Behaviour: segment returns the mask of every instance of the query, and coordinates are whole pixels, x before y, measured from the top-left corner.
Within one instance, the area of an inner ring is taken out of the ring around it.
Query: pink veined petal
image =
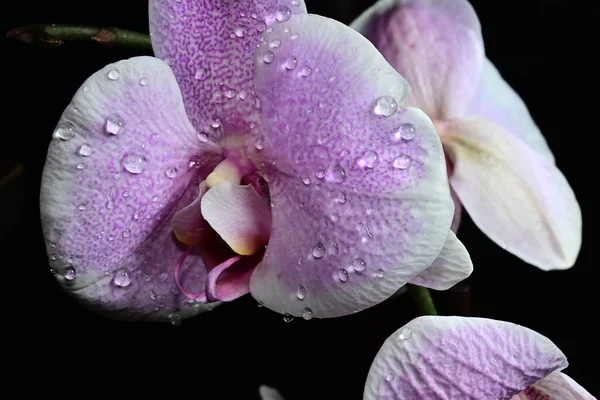
[[[177,292],[172,272],[174,265],[186,248],[173,237],[170,221],[176,211],[189,204],[197,195],[197,185],[191,183],[196,174],[206,174],[205,170],[188,168],[189,159],[201,155],[206,158],[207,167],[213,166],[220,158],[220,149],[212,143],[200,141],[186,117],[180,93],[175,78],[165,63],[153,57],[138,57],[109,65],[91,76],[79,89],[61,117],[50,144],[42,179],[40,205],[42,223],[50,263],[60,284],[86,305],[110,317],[121,319],[166,320],[170,314],[180,313],[181,318],[192,316],[213,306],[181,307],[186,299]],[[202,288],[207,271],[198,252],[192,252],[182,272],[182,279],[189,288]]]
[[[492,240],[525,261],[544,270],[565,269],[573,265],[581,248],[582,222],[581,211],[576,198],[566,179],[554,164],[531,149],[525,142],[509,133],[502,127],[490,121],[478,118],[473,118],[449,122],[442,135],[444,143],[455,165],[449,181],[462,203],[476,225]]]
[[[523,140],[542,156],[554,164],[554,157],[544,137],[533,120],[526,105],[520,97],[502,77],[496,67],[486,58],[484,62],[479,86],[466,114],[475,117],[482,117],[503,126],[507,131]]]
[[[210,189],[203,197],[201,203],[202,215],[220,236],[237,254],[246,255],[254,254],[267,243],[271,229],[271,212],[269,204],[256,191],[252,185],[238,185],[227,181],[223,181]]]
[[[208,189],[204,180],[200,185],[197,198],[191,203],[176,213],[171,222],[174,234],[180,242],[192,246],[198,246],[216,234],[202,215],[201,210],[201,202],[202,198]]]
[[[450,231],[445,244],[441,252],[431,265],[424,271],[412,279],[410,283],[426,287],[437,290],[447,290],[459,282],[467,278],[473,272],[473,265],[470,257],[464,245],[460,242],[453,231]]]
[[[598,400],[575,381],[567,375],[561,372],[553,372],[512,398],[510,400],[534,400],[538,399],[545,400]]]
[[[479,21],[473,7],[465,0],[380,0],[355,21],[351,26],[371,40],[392,66],[397,69],[409,83],[413,91],[408,104],[421,108],[434,120],[463,116],[474,95],[481,72],[484,55],[484,48]]]
[[[335,317],[357,312],[385,300],[430,265],[440,252],[448,234],[454,209],[449,189],[441,143],[430,119],[419,109],[403,108],[393,114],[397,105],[403,106],[409,90],[407,84],[362,35],[340,23],[320,16],[295,16],[266,35],[264,44],[257,50],[255,84],[262,107],[264,122],[260,148],[251,153],[255,165],[259,165],[269,186],[273,220],[271,235],[263,262],[256,269],[251,280],[251,294],[271,310],[296,316]],[[274,40],[281,40],[281,46],[274,50],[267,45]],[[265,62],[263,56],[272,50],[273,62]]]
[[[367,378],[363,399],[368,400],[399,399],[408,400],[432,400],[469,399],[506,400],[552,372],[564,369],[568,364],[565,356],[549,339],[536,332],[522,326],[506,322],[479,318],[424,316],[413,320],[398,330],[387,339],[373,361]]]
[[[245,0],[225,1],[187,0],[175,1],[149,0],[149,18],[153,49],[157,57],[167,61],[171,66],[181,87],[188,116],[197,130],[204,132],[215,140],[222,137],[224,126],[228,134],[240,134],[250,130],[249,125],[258,127],[260,122],[260,109],[253,89],[253,67],[252,56],[260,37],[268,27],[295,14],[306,14],[306,7],[303,0]]]

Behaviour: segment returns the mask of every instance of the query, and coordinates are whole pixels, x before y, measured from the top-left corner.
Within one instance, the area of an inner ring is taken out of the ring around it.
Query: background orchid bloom
[[[468,253],[450,229],[454,208],[449,189],[441,143],[431,120],[420,109],[403,107],[410,87],[365,37],[336,21],[305,13],[305,4],[296,0],[213,1],[187,0],[174,2],[154,1],[150,1],[150,28],[156,57],[139,57],[106,66],[85,81],[62,116],[50,145],[42,181],[41,212],[48,253],[58,281],[81,301],[107,315],[120,319],[181,320],[248,293],[273,311],[306,318],[340,316],[356,312],[383,301],[408,282],[444,289],[471,274],[472,266]]]
[[[453,229],[457,230],[462,203],[477,226],[491,239],[508,251],[543,270],[566,269],[574,264],[581,246],[582,225],[581,212],[573,191],[556,165],[551,151],[520,97],[503,79],[495,67],[485,56],[480,24],[475,12],[467,0],[380,0],[351,25],[371,40],[390,63],[407,79],[413,90],[407,103],[421,108],[433,119],[445,148],[450,166],[450,183],[457,201],[456,214]]]
[[[467,398],[493,400],[543,399],[550,400],[596,400],[589,393],[561,371],[568,366],[565,355],[547,338],[525,327],[506,322],[480,318],[427,316],[414,319],[391,335],[384,343],[374,360],[368,375],[364,395],[364,400],[389,399],[415,400],[419,399],[440,400]]]

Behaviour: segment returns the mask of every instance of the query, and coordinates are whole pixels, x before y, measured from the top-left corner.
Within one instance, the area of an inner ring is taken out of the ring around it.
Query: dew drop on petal
[[[312,317],[313,313],[311,309],[307,307],[305,307],[302,311],[302,316],[304,320],[308,320],[312,319]]]
[[[393,97],[389,96],[383,96],[377,100],[374,111],[376,115],[380,115],[386,117],[393,115],[397,111],[398,105],[396,101]]]
[[[124,198],[128,198],[130,194],[128,191],[124,191],[122,195]]]
[[[221,119],[219,118],[215,118],[211,123],[212,128],[217,129],[221,127],[222,125]]]
[[[140,79],[139,84],[142,86],[147,86],[149,82],[148,78],[144,78],[146,77]]]
[[[166,174],[167,178],[172,179],[176,178],[178,174],[178,169],[175,167],[170,167],[165,171],[165,176]]]
[[[54,261],[56,261],[58,257],[57,256],[56,254],[52,254],[51,256],[51,260]]]
[[[263,150],[265,147],[265,140],[264,136],[260,136],[255,140],[254,145],[257,150]]]
[[[240,38],[244,37],[246,32],[245,33],[245,28],[241,27],[237,27],[234,32],[235,36],[239,38]]]
[[[307,186],[309,186],[311,184],[311,180],[310,177],[306,177],[302,179],[303,184]]]
[[[131,283],[131,279],[127,270],[125,269],[119,269],[115,274],[113,278],[113,282],[116,287],[123,288],[128,287]]]
[[[124,127],[124,122],[123,118],[117,115],[113,115],[108,117],[105,122],[105,129],[106,133],[113,135],[117,135],[117,134],[121,133]]]
[[[229,89],[225,90],[224,94],[226,98],[231,99],[235,97],[237,93],[234,89]]]
[[[92,148],[91,146],[87,144],[83,144],[80,148],[78,152],[79,152],[79,154],[85,157],[90,156],[92,153]]]
[[[370,150],[365,152],[361,158],[357,162],[360,167],[366,169],[371,169],[376,167],[379,163],[379,156],[377,152]]]
[[[314,258],[319,259],[325,256],[326,252],[324,245],[320,242],[314,246],[312,250],[312,254]]]
[[[356,258],[353,263],[353,267],[356,272],[361,272],[365,271],[367,264],[366,266],[366,261],[362,258],[358,257],[360,258]]]
[[[411,338],[413,333],[412,329],[409,327],[404,327],[400,332],[398,335],[398,339],[401,340],[407,340]]]
[[[124,157],[121,162],[122,166],[130,173],[135,174],[139,174],[143,172],[145,167],[145,158],[141,156],[131,154]]]
[[[412,161],[411,157],[405,154],[401,154],[395,158],[393,162],[393,166],[394,168],[404,170],[410,167],[412,163]]]
[[[114,209],[115,208],[115,204],[114,201],[110,200],[106,203],[106,208],[110,210]]]
[[[394,378],[395,377],[391,374],[388,374],[386,377],[386,381],[391,382]]]
[[[54,129],[53,136],[55,138],[59,138],[66,141],[74,137],[75,134],[73,126],[70,124],[65,123],[63,124],[59,124],[55,130]]]
[[[204,68],[198,68],[200,69],[196,70],[194,77],[195,79],[201,81],[205,80],[208,76],[208,71]]]
[[[66,280],[71,281],[72,281],[76,278],[77,274],[77,273],[74,267],[69,267],[65,268],[63,276]]]
[[[318,170],[317,170],[316,174],[315,174],[318,179],[323,179],[325,176],[325,171],[321,169],[320,169]]]
[[[271,51],[267,51],[263,56],[262,58],[264,62],[265,63],[269,64],[273,62],[274,58],[274,53]]]
[[[343,283],[348,281],[348,274],[346,270],[344,269],[340,269],[337,274],[338,276],[339,281]]]
[[[259,32],[264,32],[267,28],[267,26],[265,22],[261,21],[257,23],[256,28]]]
[[[114,69],[112,69],[108,72],[107,76],[109,80],[115,81],[119,79],[120,78],[120,74],[118,70]]]
[[[292,320],[293,322],[294,317],[291,315],[287,313],[283,315],[283,321],[287,323],[291,322]]]
[[[201,132],[197,134],[197,136],[200,141],[200,142],[204,143],[208,142],[209,137],[207,133],[203,132]]]
[[[383,270],[382,269],[378,269],[380,270],[377,270],[376,275],[377,278],[383,278],[385,274]]]
[[[304,300],[306,296],[306,289],[303,285],[299,285],[297,289],[297,291],[296,295],[299,301],[300,300]]]
[[[335,243],[331,243],[328,250],[328,254],[332,256],[337,256],[339,253],[339,248],[338,244],[334,242]]]
[[[122,236],[125,238],[127,238],[131,236],[131,230],[129,229],[125,229],[127,230],[123,231]]]
[[[336,197],[336,201],[340,204],[345,204],[347,200],[346,195],[344,192],[340,192]]]
[[[83,203],[78,206],[78,210],[83,211],[87,210],[88,207],[86,203]]]
[[[339,164],[333,164],[327,171],[325,175],[325,178],[328,182],[341,183],[346,179],[346,172],[343,167]]]
[[[143,217],[144,213],[145,212],[141,209],[138,209],[138,210],[134,212],[133,217],[134,220],[139,220]]]
[[[287,58],[284,64],[284,67],[288,70],[292,70],[296,68],[297,64],[297,58],[293,56]]]
[[[277,21],[282,22],[288,21],[291,17],[292,13],[289,7],[285,6],[280,6],[276,11],[275,16],[277,20]]]
[[[409,141],[415,138],[416,136],[416,128],[413,124],[409,123],[403,123],[399,128],[399,133],[401,138],[407,141]]]
[[[312,73],[312,69],[309,67],[304,67],[301,72],[301,75],[305,77],[307,77],[311,75]]]
[[[277,39],[275,39],[269,43],[269,47],[275,49],[280,47],[281,45],[281,40]]]
[[[260,301],[258,301],[257,304],[258,307],[260,308],[264,307],[264,303]]]
[[[80,163],[75,167],[79,170],[82,170],[86,168],[86,164],[84,163]]]

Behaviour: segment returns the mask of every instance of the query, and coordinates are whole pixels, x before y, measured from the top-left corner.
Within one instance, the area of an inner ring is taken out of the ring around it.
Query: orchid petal
[[[315,15],[294,17],[265,36],[265,44],[257,50],[255,83],[265,122],[259,147],[250,155],[261,170],[269,186],[273,219],[272,232],[263,262],[258,265],[251,279],[251,294],[271,310],[296,316],[334,317],[349,314],[372,306],[386,299],[430,265],[440,252],[448,234],[454,209],[449,188],[441,143],[430,119],[419,109],[402,108],[396,113],[396,104],[403,105],[409,90],[407,84],[366,39],[355,31],[336,21]],[[274,50],[267,45],[274,40],[281,40],[281,46]],[[272,62],[263,58],[270,50],[274,53]]]
[[[202,242],[207,240],[210,235],[215,233],[202,215],[201,210],[201,199],[208,190],[205,180],[200,185],[197,198],[191,203],[176,213],[171,222],[174,234],[180,242],[192,246],[199,246]]]
[[[351,26],[371,40],[392,66],[401,73],[411,86],[413,91],[408,104],[422,108],[433,120],[463,116],[474,95],[481,72],[484,55],[484,48],[479,21],[473,7],[465,0],[380,0],[355,21]]]
[[[545,270],[570,268],[574,263],[581,247],[582,224],[581,212],[575,196],[566,179],[555,165],[531,149],[525,142],[510,134],[500,126],[488,120],[473,118],[449,122],[443,129],[442,138],[454,164],[450,182],[473,221],[487,236],[510,252],[527,262]]]
[[[259,389],[259,394],[261,398],[261,400],[284,400],[280,393],[275,389],[265,385],[261,385]]]
[[[552,372],[564,369],[568,364],[564,354],[547,338],[525,327],[507,322],[478,318],[425,316],[414,319],[389,337],[382,346],[374,360],[368,375],[363,398],[367,400],[384,399],[426,399],[430,400],[467,399],[506,400]]]
[[[149,0],[149,18],[152,43],[155,54],[170,64],[182,89],[184,101],[189,118],[196,129],[205,133],[215,140],[223,135],[221,126],[227,126],[226,132],[233,134],[248,131],[249,123],[258,126],[260,113],[253,87],[253,70],[252,55],[263,31],[278,20],[289,18],[290,14],[306,14],[306,7],[303,0],[247,0],[225,1],[187,0],[176,1]]]
[[[544,137],[533,120],[526,105],[520,97],[502,77],[496,67],[486,58],[483,64],[481,79],[478,89],[466,115],[482,117],[492,121],[502,126],[510,133],[517,136],[528,144],[536,151],[552,163],[554,163],[554,157]]]
[[[104,314],[121,319],[166,320],[169,315],[179,315],[184,318],[213,307],[200,305],[182,308],[185,298],[178,292],[171,272],[185,249],[172,235],[170,220],[176,211],[190,203],[197,195],[197,185],[188,185],[197,174],[207,174],[203,169],[189,169],[187,165],[190,159],[200,155],[206,157],[206,167],[213,167],[219,159],[221,149],[212,143],[199,141],[185,114],[180,92],[172,72],[164,62],[151,57],[138,57],[107,66],[90,77],[77,92],[60,119],[49,148],[42,179],[40,204],[43,229],[51,265],[60,284],[84,303]],[[191,252],[182,271],[181,280],[190,288],[203,288],[206,274],[204,262],[197,252]]]
[[[464,246],[458,239],[453,231],[450,231],[445,244],[441,252],[432,264],[424,271],[416,277],[412,279],[410,283],[426,287],[437,290],[447,290],[459,282],[467,278],[473,272],[473,265],[467,250]]]
[[[271,226],[271,213],[269,205],[256,191],[251,185],[238,185],[227,181],[223,181],[209,190],[202,199],[201,204],[202,214],[212,227],[221,237],[237,254],[246,255],[253,255],[268,242]]]
[[[232,301],[248,293],[249,293],[249,283],[251,274],[256,264],[260,261],[260,257],[255,256],[251,257],[244,257],[237,255],[222,263],[211,270],[206,281],[206,296],[209,301]]]
[[[511,399],[512,400],[529,400],[533,399],[554,400],[596,400],[596,398],[589,393],[579,384],[567,375],[561,372],[553,372]]]

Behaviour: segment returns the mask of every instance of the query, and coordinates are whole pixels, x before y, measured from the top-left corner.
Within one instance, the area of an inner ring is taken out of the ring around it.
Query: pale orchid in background
[[[407,80],[413,90],[407,104],[422,108],[434,121],[448,157],[450,182],[457,205],[453,229],[457,230],[462,204],[476,225],[491,239],[508,251],[543,270],[566,269],[574,264],[581,246],[582,225],[581,212],[573,191],[557,167],[552,153],[521,98],[506,82],[485,55],[480,23],[474,10],[466,0],[380,0],[351,25],[372,41],[384,56]]]
[[[426,316],[414,319],[391,335],[384,343],[373,362],[365,384],[364,400],[396,399],[409,400],[438,400],[463,399],[510,400],[542,399],[547,400],[596,400],[593,396],[568,376],[560,372],[568,366],[567,358],[549,339],[534,331],[516,324],[495,320],[479,318]]]
[[[259,394],[261,398],[261,400],[284,400],[280,393],[275,389],[271,387],[265,385],[261,385],[259,388]]]
[[[409,282],[444,290],[468,276],[473,269],[469,255],[450,229],[454,211],[441,142],[430,119],[420,109],[403,107],[410,87],[365,37],[332,19],[306,14],[305,4],[299,0],[173,1],[150,0],[150,32],[156,57],[139,57],[111,64],[91,76],[79,89],[61,117],[50,144],[41,188],[41,214],[50,263],[61,285],[88,306],[112,318],[177,322],[249,293],[268,308],[288,316],[335,317],[357,312],[385,300]]]

